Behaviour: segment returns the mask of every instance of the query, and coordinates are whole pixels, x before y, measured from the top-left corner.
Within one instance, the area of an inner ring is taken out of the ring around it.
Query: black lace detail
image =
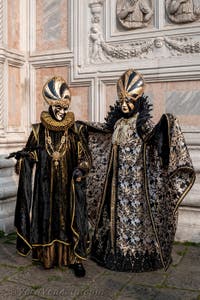
[[[142,138],[146,129],[145,124],[152,118],[151,114],[152,108],[152,104],[150,103],[149,102],[148,96],[141,95],[143,96],[139,98],[137,102],[137,108],[138,116],[136,125],[137,129],[137,131],[138,135]]]
[[[110,106],[110,110],[107,115],[105,119],[105,124],[108,129],[113,130],[114,126],[117,121],[118,120],[123,117],[124,114],[122,113],[120,105],[118,99],[115,104],[113,105],[115,106]]]
[[[107,128],[112,129],[113,129],[116,122],[121,118],[129,118],[133,116],[134,114],[139,113],[138,119],[137,121],[137,125],[139,129],[143,127],[141,126],[148,120],[152,118],[151,114],[150,113],[152,109],[152,104],[149,103],[148,96],[144,96],[144,93],[134,104],[134,108],[133,110],[126,114],[121,111],[121,107],[118,99],[114,105],[115,106],[110,106],[110,110],[107,115],[105,119],[106,123],[105,124]]]
[[[107,240],[107,246],[102,252],[102,248],[97,245],[93,244],[91,255],[91,259],[95,261],[100,265],[114,271],[129,272],[134,272],[138,273],[142,272],[153,271],[164,268],[157,251],[148,253],[148,251],[142,252],[137,251],[133,254],[127,253],[125,256],[117,247],[114,254],[111,250],[109,244]],[[169,261],[168,264],[172,261],[170,256],[168,256]]]
[[[157,146],[158,154],[161,159],[163,168],[164,167],[167,167],[169,163],[170,148],[169,131],[169,127],[167,119],[167,115],[164,114],[156,125],[153,130],[153,134],[151,139],[150,142]]]

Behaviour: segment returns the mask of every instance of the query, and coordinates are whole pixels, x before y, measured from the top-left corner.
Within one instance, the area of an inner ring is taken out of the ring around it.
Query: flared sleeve
[[[195,180],[195,173],[189,153],[185,140],[178,121],[175,116],[168,114],[164,114],[161,118],[160,122],[154,128],[149,138],[144,145],[144,183],[146,199],[148,206],[149,213],[159,249],[161,260],[165,269],[167,268],[170,262],[170,255],[175,235],[177,223],[177,210],[180,204],[193,185]]]
[[[164,146],[169,142],[169,157],[168,166],[169,190],[171,195],[171,199],[173,199],[174,213],[177,211],[178,207],[193,185],[196,177],[194,169],[190,155],[185,140],[184,136],[182,132],[177,118],[170,114],[165,115],[168,124],[165,126],[168,128],[168,132],[169,136],[168,140]],[[166,156],[166,154],[163,155]]]
[[[33,169],[34,165],[37,160],[37,153],[35,149],[37,148],[37,141],[35,133],[34,127],[30,135],[27,143],[23,151],[19,152],[18,159],[17,163],[18,167],[19,177],[19,182],[17,194],[17,200],[16,204],[14,224],[17,230],[17,248],[18,252],[22,255],[27,255],[31,249],[30,238],[30,227],[31,217],[32,195],[32,177]]]
[[[71,229],[73,233],[73,251],[76,258],[81,260],[85,260],[87,256],[89,249],[89,235],[87,207],[86,198],[86,178],[91,167],[92,162],[90,152],[87,143],[87,128],[83,125],[77,126],[77,123],[75,126],[77,137],[77,166],[74,171],[71,184],[70,203],[71,211]]]
[[[93,122],[78,122],[83,125],[83,129],[81,133],[84,137],[85,142],[88,150],[90,154],[91,167],[89,173],[86,178],[86,190],[87,206],[89,223],[91,232],[94,231],[95,226],[99,207],[100,205],[106,177],[108,163],[111,151],[112,141],[112,132],[105,127],[105,123]]]

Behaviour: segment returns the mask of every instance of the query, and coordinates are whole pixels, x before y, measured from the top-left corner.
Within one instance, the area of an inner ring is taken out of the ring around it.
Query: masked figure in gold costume
[[[69,87],[61,77],[53,77],[44,85],[43,92],[43,96],[49,106],[49,110],[41,112],[41,123],[32,125],[32,130],[27,143],[23,150],[10,155],[13,156],[18,160],[17,165],[19,176],[19,184],[17,198],[15,218],[15,225],[17,229],[17,249],[20,254],[27,255],[31,249],[33,258],[42,263],[45,268],[50,268],[56,265],[63,266],[61,265],[73,267],[76,276],[84,276],[85,272],[82,261],[86,259],[88,247],[88,231],[86,201],[84,192],[85,188],[85,176],[88,170],[90,163],[90,156],[82,137],[81,130],[85,130],[78,127],[74,119],[74,112],[68,112],[71,99]]]
[[[102,156],[98,155],[98,160],[97,172],[102,164],[103,176],[88,178],[90,185],[88,193],[88,202],[90,207],[94,198],[98,196],[99,207],[97,216],[94,221],[95,227],[92,244],[91,257],[101,265],[113,270],[137,272],[150,271],[162,268],[167,269],[171,261],[171,253],[176,229],[178,210],[179,205],[195,181],[195,174],[185,141],[177,120],[172,114],[164,114],[156,127],[152,123],[150,114],[151,106],[143,93],[144,89],[144,81],[142,76],[134,70],[127,70],[120,78],[117,83],[118,100],[107,116],[105,127],[112,134],[106,133],[107,139],[100,137],[90,138],[90,146],[93,157],[99,140],[99,147],[104,147],[110,151],[101,150]],[[94,186],[103,187],[99,196],[97,191],[92,197],[92,191],[96,191]],[[91,172],[96,172],[92,168]]]

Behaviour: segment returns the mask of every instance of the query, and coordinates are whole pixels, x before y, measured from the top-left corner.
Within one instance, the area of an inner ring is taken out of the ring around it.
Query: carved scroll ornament
[[[137,42],[133,42],[124,44],[112,45],[105,42],[102,35],[101,29],[99,25],[100,24],[93,24],[93,25],[90,30],[90,39],[92,43],[91,44],[90,59],[92,63],[96,63],[107,60],[111,61],[114,59],[129,59],[133,57],[145,57],[148,53],[153,47],[153,41],[152,39],[148,40],[149,41],[144,40]]]
[[[91,46],[90,58],[90,62],[95,64],[107,61],[121,60],[125,59],[138,58],[143,58],[148,57],[149,54],[153,53],[155,49],[159,49],[165,47],[169,49],[172,55],[195,54],[200,54],[200,42],[196,41],[191,38],[183,37],[158,37],[155,39],[142,40],[138,41],[133,41],[129,43],[122,43],[117,45],[108,43],[105,42],[100,31],[96,30],[99,31],[95,34],[96,40],[93,36],[93,42]]]
[[[166,47],[176,52],[177,53],[183,54],[187,54],[200,53],[200,42],[192,40],[192,38],[184,37],[177,37],[171,38],[165,37],[164,39]]]

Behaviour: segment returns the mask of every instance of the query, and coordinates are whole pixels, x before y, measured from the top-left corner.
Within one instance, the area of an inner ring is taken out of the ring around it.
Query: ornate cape
[[[81,137],[80,130],[85,130],[77,127],[74,121],[74,117],[73,113],[67,113],[66,117],[63,122],[58,122],[52,119],[47,112],[43,112],[41,116],[41,123],[33,125],[31,133],[23,153],[26,153],[19,159],[20,167],[20,173],[15,216],[15,225],[17,229],[17,249],[21,255],[27,255],[32,249],[33,258],[42,262],[46,268],[52,267],[54,264],[59,265],[67,265],[74,262],[77,259],[85,259],[87,254],[88,245],[88,230],[86,201],[84,192],[85,186],[85,179],[79,183],[75,182],[72,177],[74,169],[84,160],[90,164],[90,158],[87,147]]]
[[[113,270],[138,272],[154,270],[161,268],[167,269],[171,261],[171,254],[177,223],[177,208],[194,183],[195,175],[193,167],[181,129],[176,118],[166,113],[154,128],[149,124],[145,124],[146,128],[143,128],[143,136],[139,136],[136,129],[137,116],[127,119],[118,120],[113,134],[104,132],[95,132],[89,129],[89,146],[93,159],[93,167],[87,179],[87,194],[90,223],[95,225],[91,254],[92,259],[104,266]],[[96,211],[98,205],[98,214]]]

